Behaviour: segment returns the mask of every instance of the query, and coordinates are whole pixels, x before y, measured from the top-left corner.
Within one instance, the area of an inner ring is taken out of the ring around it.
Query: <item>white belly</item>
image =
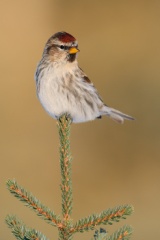
[[[76,79],[69,79],[63,74],[58,71],[54,71],[50,69],[51,70],[44,70],[47,71],[43,75],[40,82],[38,96],[41,103],[46,111],[54,118],[59,118],[62,114],[67,113],[72,117],[73,122],[81,122],[93,120],[99,116],[100,112],[98,108],[98,104],[94,101],[97,100],[97,96],[94,100],[93,93],[88,92],[88,98],[86,101],[86,89],[83,89],[83,87],[79,88],[77,84]],[[89,103],[90,100],[90,105]]]

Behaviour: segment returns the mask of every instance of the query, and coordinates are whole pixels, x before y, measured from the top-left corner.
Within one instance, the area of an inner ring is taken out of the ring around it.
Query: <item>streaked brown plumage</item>
[[[123,123],[124,119],[133,120],[133,118],[119,111],[109,107],[104,104],[96,89],[93,84],[81,68],[79,68],[77,60],[78,47],[78,43],[75,38],[71,35],[65,32],[58,32],[51,37],[46,43],[42,57],[37,67],[35,77],[37,90],[37,94],[40,101],[45,110],[54,118],[59,118],[62,114],[67,113],[72,117],[72,121],[76,123],[89,121],[97,118],[101,118],[102,115],[105,115],[120,123]]]

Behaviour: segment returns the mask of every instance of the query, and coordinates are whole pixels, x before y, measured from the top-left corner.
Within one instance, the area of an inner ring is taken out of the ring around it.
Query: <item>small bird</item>
[[[79,123],[93,120],[101,117],[105,115],[116,121],[116,122],[123,123],[125,119],[130,120],[134,120],[134,118],[108,106],[104,103],[93,84],[84,72],[78,65],[77,58],[77,53],[79,52],[77,40],[73,36],[66,32],[58,32],[50,37],[45,46],[42,57],[37,67],[35,75],[37,95],[41,103],[44,108],[53,118],[58,119],[61,115],[65,113],[69,115],[74,123]]]

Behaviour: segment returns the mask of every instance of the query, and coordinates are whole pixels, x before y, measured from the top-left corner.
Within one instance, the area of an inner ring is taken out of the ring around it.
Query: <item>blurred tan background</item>
[[[0,92],[1,115],[0,120],[1,136],[0,140],[1,168],[0,178],[1,214],[0,222],[1,230],[1,239],[14,239],[4,222],[5,216],[9,213],[17,214],[29,227],[34,227],[44,233],[50,239],[58,239],[57,230],[38,218],[32,211],[25,207],[6,190],[5,182],[9,178],[15,178],[19,184],[30,190],[33,194],[57,213],[61,212],[60,184],[59,149],[58,135],[55,121],[46,114],[36,97],[34,75],[37,63],[40,60],[44,45],[48,38],[56,32],[64,30],[75,36],[79,42],[79,47],[81,51],[79,55],[79,64],[95,84],[103,99],[107,104],[133,116],[138,120],[131,122],[127,122],[123,125],[119,125],[107,118],[82,124],[72,125],[71,147],[74,159],[73,164],[73,180],[74,200],[73,219],[77,220],[94,212],[98,213],[104,209],[127,203],[135,207],[134,215],[121,222],[105,227],[110,233],[125,224],[131,224],[134,228],[134,234],[132,238],[138,240],[160,239],[160,186],[160,69],[160,1],[156,0],[150,1],[105,1],[67,1],[61,0],[57,1],[45,0],[23,1],[0,0],[0,27],[1,31],[0,44],[1,51],[0,64],[0,79],[1,83]],[[91,239],[93,232],[75,235],[73,239]]]

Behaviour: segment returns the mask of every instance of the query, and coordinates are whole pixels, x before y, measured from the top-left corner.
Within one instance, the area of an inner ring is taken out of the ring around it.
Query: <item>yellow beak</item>
[[[69,54],[74,54],[80,51],[80,50],[74,47],[73,47],[69,49]]]

